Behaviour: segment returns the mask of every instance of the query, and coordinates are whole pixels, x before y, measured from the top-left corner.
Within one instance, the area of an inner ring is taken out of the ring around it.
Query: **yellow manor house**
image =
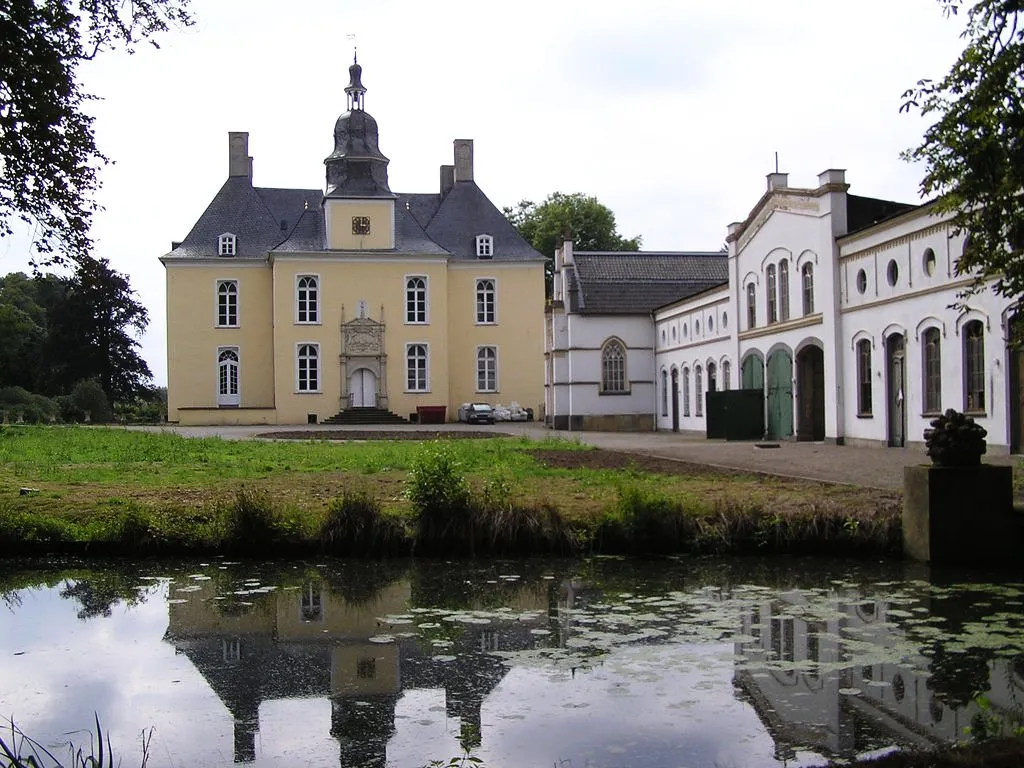
[[[459,407],[466,402],[511,403],[537,409],[543,400],[544,257],[528,245],[473,181],[473,141],[454,141],[454,165],[441,165],[439,192],[420,194],[392,193],[387,182],[388,159],[379,151],[377,122],[365,111],[360,65],[353,63],[346,92],[348,110],[335,122],[334,150],[326,159],[326,191],[253,187],[247,133],[229,133],[229,177],[185,239],[162,258],[167,278],[168,373],[168,419],[183,424],[313,424],[330,418],[375,421],[418,414],[421,421],[439,418],[442,405],[447,420],[456,420]]]

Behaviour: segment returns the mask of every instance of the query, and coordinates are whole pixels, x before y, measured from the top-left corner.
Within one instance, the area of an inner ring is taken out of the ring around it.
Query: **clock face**
[[[354,216],[352,219],[352,233],[355,235],[366,235],[370,234],[370,218],[365,216]]]

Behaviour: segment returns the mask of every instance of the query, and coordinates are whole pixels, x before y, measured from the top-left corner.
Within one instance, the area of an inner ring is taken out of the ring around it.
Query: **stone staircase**
[[[408,420],[401,417],[385,409],[372,407],[359,407],[347,409],[323,421],[322,424],[337,425],[367,425],[390,424],[409,424]]]

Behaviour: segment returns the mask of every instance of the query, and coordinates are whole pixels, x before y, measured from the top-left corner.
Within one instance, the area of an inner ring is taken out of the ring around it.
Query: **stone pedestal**
[[[904,495],[902,519],[903,551],[906,557],[938,565],[976,564],[997,568],[1018,566],[1021,555],[1021,533],[1020,516],[1013,510],[1012,487],[1012,468],[1008,466],[981,465],[973,467],[907,466],[904,470]]]

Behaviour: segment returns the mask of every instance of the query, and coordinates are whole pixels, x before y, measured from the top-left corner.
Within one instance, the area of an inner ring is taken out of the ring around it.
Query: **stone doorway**
[[[385,324],[366,316],[365,302],[360,302],[359,316],[349,321],[344,321],[344,306],[342,310],[341,337],[341,353],[340,358],[342,390],[340,398],[342,410],[353,408],[388,408],[385,343]]]

